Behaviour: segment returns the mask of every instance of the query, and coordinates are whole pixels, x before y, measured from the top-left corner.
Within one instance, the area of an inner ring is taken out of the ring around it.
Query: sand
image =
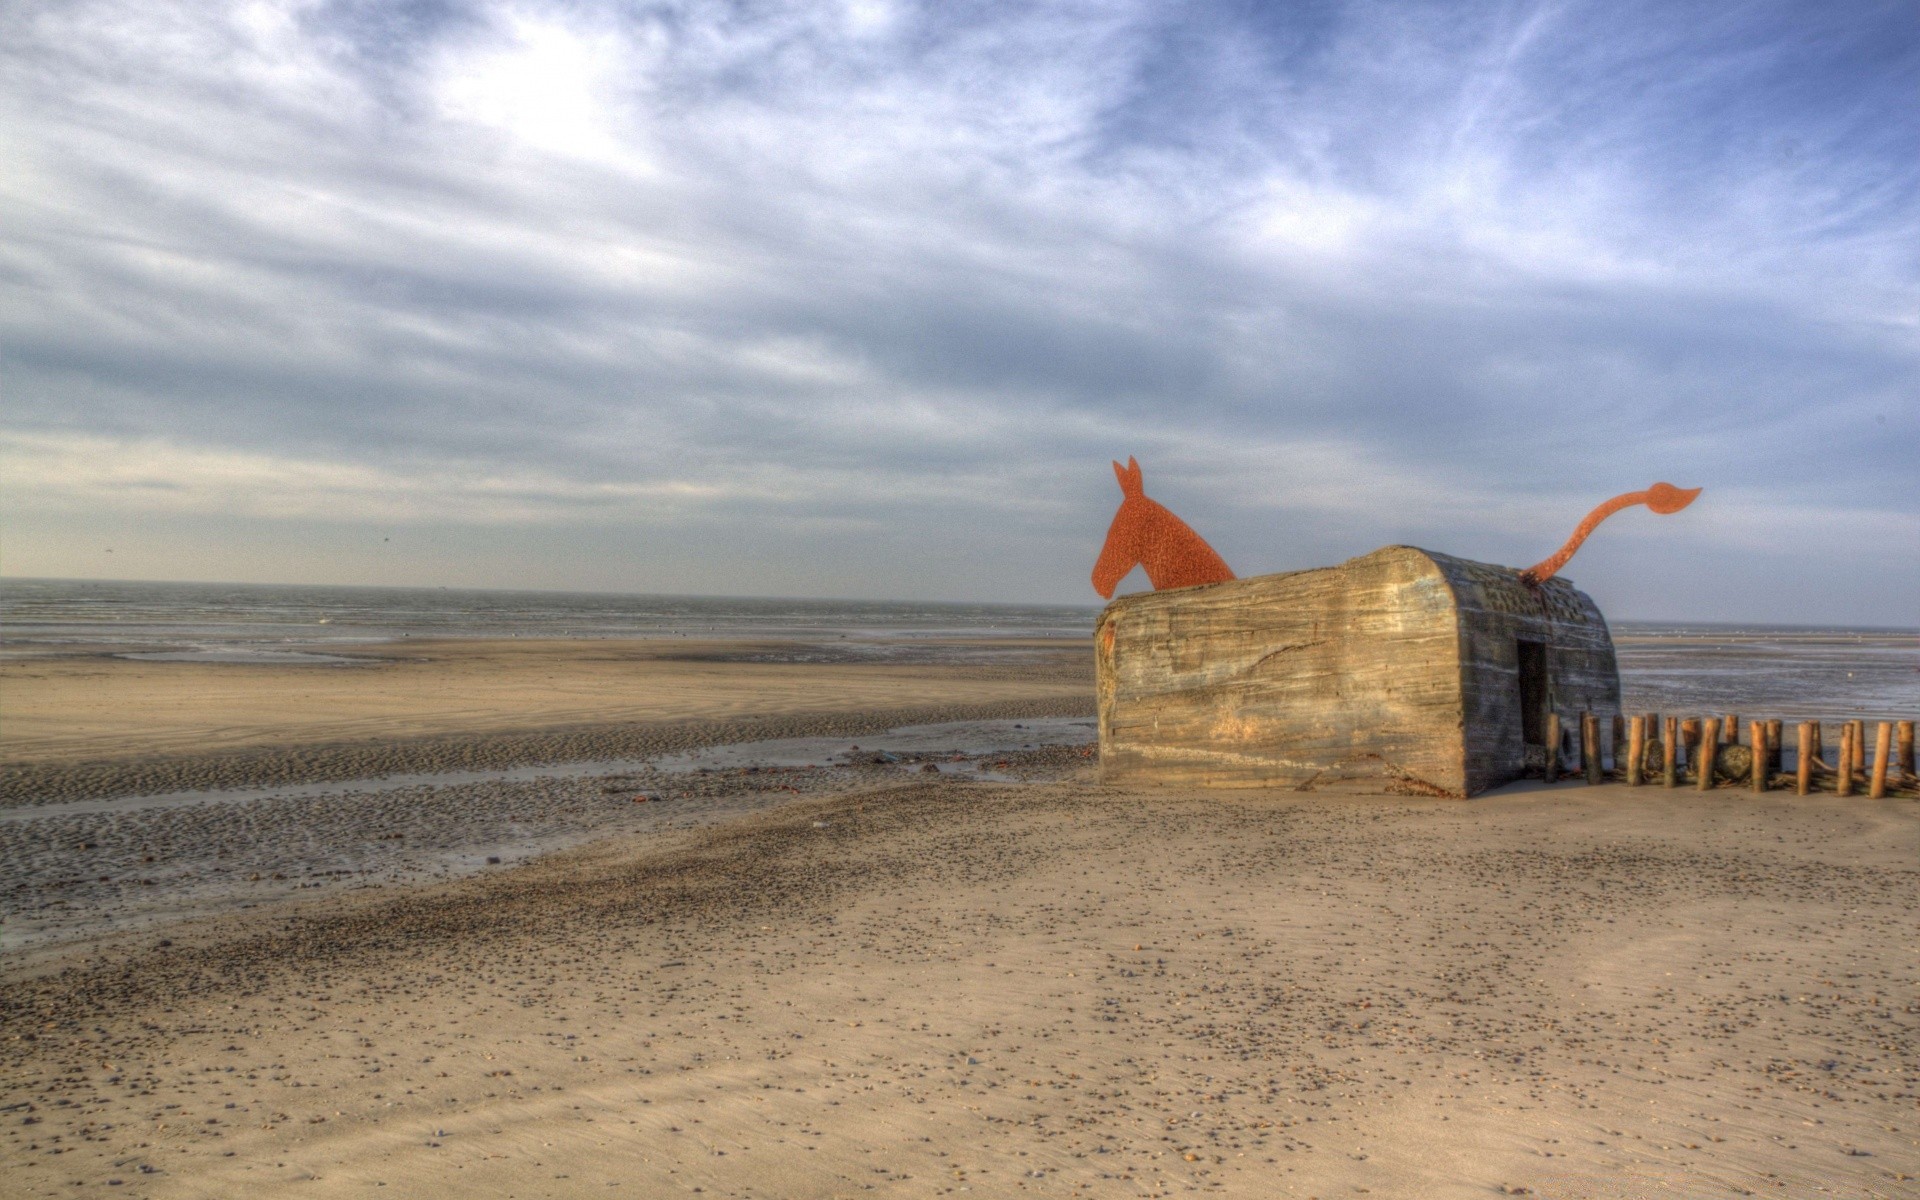
[[[1920,1185],[1920,803],[1743,792],[1520,785],[1466,802],[1344,791],[1207,793],[1102,787],[1082,750],[1044,746],[956,764],[950,754],[846,756],[830,767],[667,772],[661,756],[703,745],[810,733],[855,741],[894,722],[1089,712],[1085,661],[1037,647],[996,662],[965,646],[882,664],[786,645],[452,644],[380,650],[373,666],[330,668],[58,660],[9,665],[0,677],[7,722],[0,865],[9,951],[0,962],[0,1195],[17,1196],[1154,1196],[1916,1196]],[[130,795],[164,784],[302,783],[318,790],[159,809]],[[524,777],[367,783],[380,770],[518,767],[625,755],[640,761]]]
[[[1083,646],[1053,641],[928,641],[905,645],[661,640],[488,640],[408,641],[326,652],[360,660],[352,666],[133,661],[102,654],[0,661],[0,805],[70,801],[89,797],[361,777],[398,772],[494,768],[530,763],[645,757],[668,747],[829,731],[837,735],[967,715],[1066,715],[1091,712],[1091,663]]]
[[[325,652],[358,660],[354,666],[135,661],[102,655],[0,661],[0,760],[10,764],[210,752],[265,745],[338,743],[689,719],[721,720],[760,715],[950,705],[1089,692],[1092,668],[1084,646],[1056,641],[927,642],[882,653],[787,642],[648,640],[532,640],[472,639],[385,643]]]
[[[703,830],[603,842],[497,874],[391,894],[364,893],[87,947],[60,969],[15,970],[0,993],[9,1109],[0,1169],[17,1195],[237,1196],[427,1195],[570,1196],[1116,1195],[1389,1196],[1916,1195],[1920,1140],[1915,884],[1920,825],[1914,804],[1564,785],[1459,802],[1340,793],[1173,794],[1099,788],[1082,767],[1057,781],[998,787],[935,779],[804,801]]]

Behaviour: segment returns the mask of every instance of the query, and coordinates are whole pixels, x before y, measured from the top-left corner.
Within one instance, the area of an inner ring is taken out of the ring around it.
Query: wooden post
[[[1627,786],[1636,787],[1642,783],[1642,766],[1646,745],[1646,716],[1634,716],[1629,723],[1627,759],[1625,766],[1624,779]]]
[[[1766,721],[1754,720],[1750,726],[1751,757],[1750,780],[1753,792],[1760,793],[1768,790],[1770,767],[1768,728]]]
[[[1549,712],[1546,725],[1546,763],[1544,769],[1544,781],[1549,784],[1557,782],[1561,736],[1561,726],[1560,717],[1557,712]]]
[[[1836,778],[1836,786],[1835,795],[1843,797],[1850,796],[1852,792],[1853,730],[1853,722],[1844,722],[1841,728],[1841,737],[1838,758],[1839,768]]]
[[[1866,767],[1866,729],[1864,720],[1856,720],[1850,723],[1853,737],[1853,768],[1856,772],[1864,774]]]
[[[1708,792],[1714,785],[1714,771],[1720,734],[1720,721],[1716,718],[1706,718],[1702,724],[1699,750],[1696,763],[1697,791]]]
[[[1896,765],[1903,778],[1912,779],[1916,774],[1915,743],[1915,722],[1911,720],[1898,721],[1896,728]]]
[[[1798,725],[1797,751],[1796,794],[1804,797],[1810,793],[1813,761],[1813,747],[1815,742],[1814,723],[1803,721]]]
[[[1726,714],[1722,728],[1722,738],[1725,744],[1737,744],[1739,739],[1739,719],[1737,714]]]
[[[1784,727],[1781,719],[1769,719],[1766,723],[1766,733],[1769,752],[1769,769],[1777,774],[1783,771]]]
[[[1883,721],[1877,723],[1874,754],[1868,794],[1870,799],[1883,799],[1885,795],[1891,748],[1892,726],[1890,722]]]
[[[1824,756],[1823,729],[1820,721],[1811,721],[1812,735],[1811,756],[1816,769],[1825,769]]]
[[[1668,716],[1664,721],[1662,736],[1662,785],[1667,788],[1674,788],[1678,786],[1678,719]]]
[[[1586,781],[1589,786],[1598,785],[1604,782],[1604,769],[1602,755],[1600,718],[1589,711],[1582,715],[1582,751],[1584,760]]]

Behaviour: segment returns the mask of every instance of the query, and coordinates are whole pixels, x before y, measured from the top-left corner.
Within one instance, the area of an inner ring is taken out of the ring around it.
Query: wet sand
[[[1640,624],[1612,630],[1622,678],[1624,707],[1630,712],[1648,711],[1695,716],[1724,713],[1781,718],[1791,726],[1801,720],[1909,720],[1920,707],[1920,634],[1910,631],[1742,630],[1734,627],[1711,632],[1653,631]]]
[[[455,883],[348,895],[96,943],[10,971],[0,993],[8,1103],[0,1169],[11,1194],[222,1196],[462,1194],[536,1196],[1150,1195],[1635,1197],[1649,1195],[1914,1196],[1920,1158],[1920,912],[1920,812],[1912,802],[1587,787],[1519,788],[1467,802],[1340,793],[1169,793],[1104,789],[1068,760],[1055,781],[996,787],[929,777],[798,802],[710,828],[616,839]]]
[[[934,771],[968,781],[1014,781],[1092,756],[1093,717],[968,720],[886,730],[880,713],[779,719],[738,726],[693,723],[628,730],[624,744],[652,750],[646,758],[450,772],[0,807],[0,954],[43,953],[75,939],[266,905],[285,898],[445,879],[522,862],[561,849],[619,835],[658,835],[720,823],[802,798],[846,794]],[[812,737],[740,741],[770,732],[814,731]],[[819,737],[821,730],[853,725],[853,736]]]

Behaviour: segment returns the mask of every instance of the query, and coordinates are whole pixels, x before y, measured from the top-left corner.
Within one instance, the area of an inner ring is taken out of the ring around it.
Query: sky
[[[1192,523],[1241,576],[1326,565],[1396,542],[1519,567],[1548,556],[1594,503],[1662,480],[1706,491],[1682,514],[1615,516],[1563,573],[1617,618],[1920,624],[1920,13],[1911,2],[1284,3],[514,2],[442,0],[30,0],[0,7],[0,567],[3,574],[1097,604],[1088,576],[1120,495],[1108,460],[1138,457],[1148,493]]]

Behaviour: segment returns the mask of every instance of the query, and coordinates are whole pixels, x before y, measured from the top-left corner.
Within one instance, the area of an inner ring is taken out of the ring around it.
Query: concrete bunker
[[[1338,780],[1372,780],[1406,790],[1465,798],[1544,766],[1546,715],[1587,711],[1609,718],[1621,711],[1615,651],[1604,619],[1591,599],[1558,577],[1530,589],[1515,570],[1406,546],[1391,546],[1336,566],[1121,597],[1102,611],[1095,632],[1101,774],[1104,780],[1227,787],[1302,786]]]

